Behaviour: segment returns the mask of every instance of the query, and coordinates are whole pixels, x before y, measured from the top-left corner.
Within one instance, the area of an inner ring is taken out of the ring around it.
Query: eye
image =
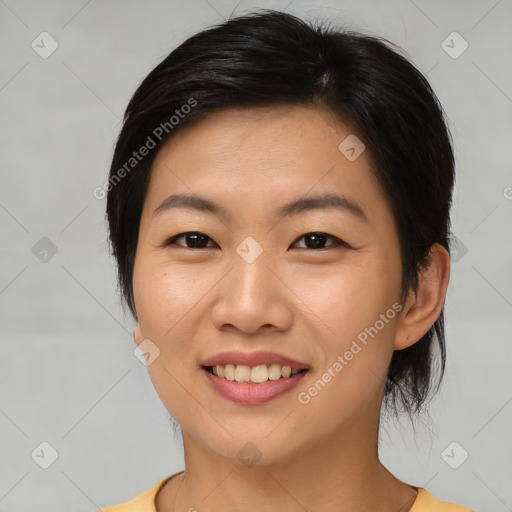
[[[294,244],[298,243],[300,240],[304,239],[305,247],[300,247],[306,249],[322,249],[339,246],[349,247],[349,244],[340,239],[328,234],[319,232],[314,232],[305,234],[298,238]],[[334,240],[334,243],[329,245],[325,245],[328,239]]]
[[[165,246],[176,245],[187,248],[207,248],[208,241],[214,241],[206,235],[200,232],[187,232],[175,236],[169,239],[165,244]],[[177,243],[176,242],[181,239],[185,239],[185,245]]]
[[[195,249],[200,249],[210,247],[218,247],[218,245],[208,236],[200,232],[186,232],[175,236],[169,239],[164,245],[169,246],[175,245],[186,248]],[[328,234],[320,232],[313,232],[302,235],[292,245],[298,244],[300,240],[304,240],[302,249],[327,249],[330,247],[337,247],[339,246],[350,247],[349,244],[338,238]],[[335,242],[328,245],[326,244],[329,239]],[[177,243],[179,239],[183,239],[185,243]],[[214,245],[208,245],[209,242]]]

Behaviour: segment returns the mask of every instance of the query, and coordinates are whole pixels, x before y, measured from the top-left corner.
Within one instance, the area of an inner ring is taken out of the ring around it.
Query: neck
[[[167,493],[163,492],[157,508],[158,512],[177,512],[211,510],[255,512],[266,510],[300,511],[311,510],[326,512],[380,511],[385,512],[408,511],[415,500],[416,492],[413,488],[397,479],[378,460],[378,416],[371,421],[363,415],[350,426],[345,426],[342,432],[334,432],[326,438],[316,438],[308,445],[302,445],[300,450],[294,449],[285,457],[247,467],[236,458],[230,459],[218,455],[184,432],[185,464],[186,470],[174,487],[170,486]],[[240,441],[240,446],[244,445],[248,440]]]

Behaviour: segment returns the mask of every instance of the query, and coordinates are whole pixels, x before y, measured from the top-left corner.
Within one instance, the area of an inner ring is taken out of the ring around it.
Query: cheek
[[[349,265],[331,270],[325,276],[317,274],[312,278],[297,279],[298,287],[295,293],[315,312],[308,324],[317,330],[312,336],[316,339],[322,355],[317,376],[321,381],[312,389],[305,389],[304,401],[316,402],[311,408],[318,408],[318,414],[330,403],[344,403],[343,414],[355,414],[361,405],[374,398],[383,384],[392,355],[397,314],[396,309],[400,282],[400,270],[396,261],[385,260],[375,254],[368,254],[361,265]]]
[[[299,390],[299,403],[305,406],[311,418],[322,418],[317,428],[326,428],[329,423],[333,429],[340,423],[360,414],[371,401],[379,399],[392,355],[396,321],[395,290],[399,289],[393,277],[369,266],[360,269],[336,273],[328,278],[303,281],[301,288],[297,293],[314,312],[318,321],[312,316],[309,323],[317,332],[313,334],[322,355],[317,368],[314,382]],[[325,421],[325,410],[332,410],[332,419]]]
[[[190,378],[190,372],[196,363],[192,358],[193,350],[191,346],[189,330],[193,327],[187,322],[204,293],[202,286],[207,286],[205,280],[191,280],[190,272],[176,267],[171,270],[161,262],[140,257],[134,268],[133,284],[136,309],[143,337],[151,340],[160,350],[159,356],[147,368],[148,374],[158,395],[168,411],[179,423],[186,424],[190,407],[190,394],[196,395],[194,378]]]
[[[206,295],[219,278],[211,269],[191,270],[191,266],[183,265],[173,265],[171,269],[169,264],[149,257],[145,259],[141,257],[135,264],[133,282],[135,303],[142,336],[151,340],[160,349],[160,355],[147,369],[156,391],[173,416],[178,420],[180,411],[187,406],[190,397],[182,387],[186,381],[188,391],[192,393],[197,380],[189,374],[197,365],[196,355],[199,349],[196,344],[201,343],[194,334],[198,327],[198,322],[208,314],[201,309]]]
[[[349,264],[322,270],[315,269],[311,272],[304,272],[294,277],[293,291],[307,307],[303,312],[314,320],[315,316],[330,340],[336,345],[342,345],[357,336],[361,331],[375,323],[393,304],[397,300],[400,286],[398,265],[388,261],[381,262],[376,255],[369,254],[356,264]]]
[[[208,287],[208,279],[202,278],[192,273],[185,267],[174,266],[171,270],[168,265],[157,262],[148,262],[141,261],[134,269],[134,296],[137,313],[143,334],[147,337],[162,341],[170,336],[183,318],[199,303],[204,294],[204,289]]]

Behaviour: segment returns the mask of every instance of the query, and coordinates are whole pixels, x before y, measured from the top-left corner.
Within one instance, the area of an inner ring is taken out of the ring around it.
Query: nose
[[[275,269],[270,266],[270,262],[262,256],[252,263],[248,263],[236,255],[233,267],[216,287],[216,300],[213,307],[211,317],[215,327],[219,330],[228,331],[237,331],[249,334],[255,334],[261,331],[284,331],[290,328],[293,320],[292,312],[289,301],[291,294]]]

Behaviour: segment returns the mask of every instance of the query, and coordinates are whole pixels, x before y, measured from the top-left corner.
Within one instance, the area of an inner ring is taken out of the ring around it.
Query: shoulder
[[[117,504],[109,506],[96,510],[96,512],[156,512],[155,503],[155,499],[157,494],[167,481],[180,473],[176,473],[160,481],[156,485],[127,501]]]
[[[410,512],[476,512],[471,509],[455,504],[447,502],[442,502],[436,499],[423,488],[418,488],[418,496]]]

